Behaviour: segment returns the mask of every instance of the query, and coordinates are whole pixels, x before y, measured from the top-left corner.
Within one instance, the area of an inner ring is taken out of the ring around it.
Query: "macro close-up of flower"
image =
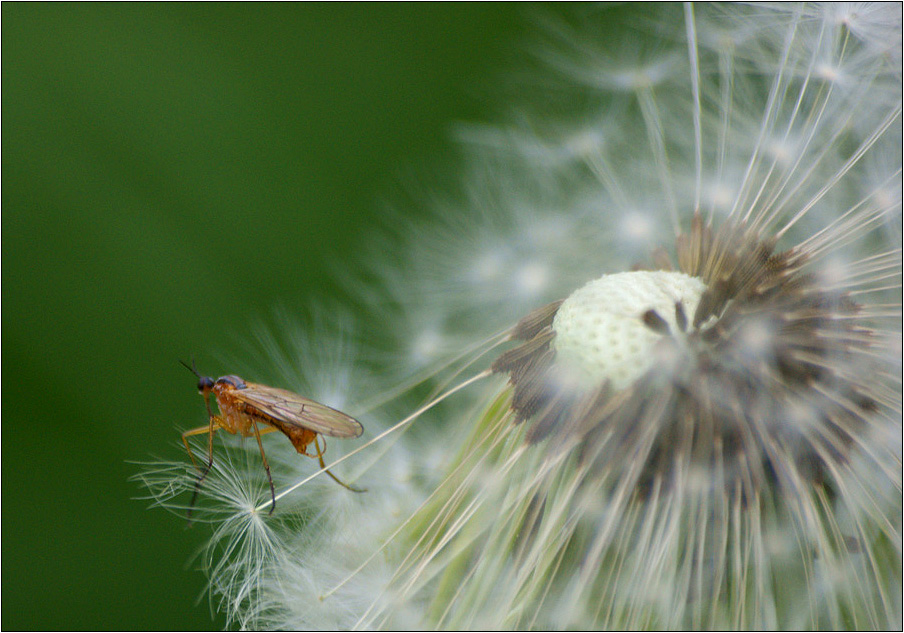
[[[244,441],[225,432],[187,437],[190,454],[140,467],[145,496],[211,534],[202,558],[212,605],[236,627],[256,629],[893,629],[902,627],[901,304],[902,248],[902,9],[899,3],[663,4],[622,7],[578,5],[567,18],[539,17],[521,58],[497,82],[499,109],[484,122],[455,124],[456,161],[439,186],[424,177],[405,200],[392,201],[368,252],[341,265],[348,299],[261,324],[247,354],[272,382],[343,413],[291,443],[276,435]],[[416,220],[395,209],[412,204],[430,208]]]

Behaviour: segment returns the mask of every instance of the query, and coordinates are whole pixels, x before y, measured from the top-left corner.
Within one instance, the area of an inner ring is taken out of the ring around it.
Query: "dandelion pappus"
[[[325,442],[322,448],[317,435],[342,438],[357,438],[363,433],[363,427],[357,420],[337,410],[286,390],[246,381],[235,375],[222,376],[216,380],[202,375],[192,366],[180,361],[187,368],[198,377],[198,391],[204,397],[209,419],[208,425],[185,431],[181,437],[192,462],[200,472],[189,510],[190,516],[202,484],[213,463],[213,435],[219,429],[245,437],[254,436],[258,444],[271,491],[271,515],[275,507],[275,489],[260,435],[277,430],[286,435],[300,454],[317,458],[322,469],[337,483],[354,492],[365,492],[341,481],[327,469],[323,457]],[[188,437],[208,433],[208,462],[203,469],[199,467],[190,447]],[[214,416],[210,404],[210,393],[215,397],[220,413]],[[308,453],[307,448],[312,442],[315,447],[315,454]]]

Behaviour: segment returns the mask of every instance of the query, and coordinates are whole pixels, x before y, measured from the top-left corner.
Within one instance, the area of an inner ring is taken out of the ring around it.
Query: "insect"
[[[363,432],[363,427],[357,420],[337,410],[286,390],[245,381],[236,375],[227,375],[214,380],[210,377],[202,376],[193,366],[179,362],[198,377],[198,391],[204,398],[209,418],[208,425],[185,431],[182,435],[183,442],[194,465],[200,472],[189,510],[189,518],[203,482],[213,464],[213,435],[219,429],[246,437],[253,435],[257,441],[270,487],[272,501],[269,513],[272,514],[275,507],[275,489],[260,435],[277,430],[287,436],[299,453],[318,459],[321,467],[337,483],[354,492],[365,492],[341,481],[326,468],[323,457],[325,440],[322,448],[318,434],[342,438],[358,438]],[[208,461],[203,469],[199,467],[190,447],[188,437],[208,433]],[[212,412],[210,402],[211,392],[215,398],[221,414],[215,416]],[[313,442],[316,453],[308,453],[307,448]]]

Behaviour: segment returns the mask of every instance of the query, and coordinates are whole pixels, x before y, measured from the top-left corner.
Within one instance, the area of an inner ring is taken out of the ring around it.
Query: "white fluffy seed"
[[[608,379],[616,390],[627,387],[649,369],[654,359],[653,348],[662,335],[656,332],[643,322],[643,315],[651,309],[667,323],[672,334],[680,337],[684,335],[676,320],[676,303],[681,303],[688,322],[692,318],[706,286],[699,278],[676,272],[656,271],[639,271],[606,275],[589,283],[572,293],[561,305],[553,322],[556,363],[566,376],[583,387],[596,385]]]

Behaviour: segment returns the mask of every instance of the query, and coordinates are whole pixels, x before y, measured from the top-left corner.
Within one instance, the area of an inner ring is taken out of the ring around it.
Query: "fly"
[[[213,434],[221,429],[231,434],[240,434],[244,437],[254,436],[258,444],[271,491],[271,515],[275,507],[275,489],[260,435],[278,430],[288,437],[299,454],[317,458],[322,469],[337,483],[354,492],[365,492],[341,481],[326,468],[323,457],[325,440],[322,447],[319,435],[342,438],[357,438],[363,433],[363,427],[356,419],[335,409],[286,390],[246,381],[236,375],[226,375],[215,380],[201,374],[192,366],[180,361],[187,368],[198,377],[198,392],[204,397],[209,419],[208,425],[185,431],[182,435],[183,442],[194,465],[200,472],[189,511],[190,516],[202,484],[213,463]],[[208,433],[208,461],[204,468],[199,467],[188,442],[188,437]],[[220,415],[213,415],[210,403],[211,392],[215,397]],[[315,453],[307,453],[307,447],[314,443]]]

